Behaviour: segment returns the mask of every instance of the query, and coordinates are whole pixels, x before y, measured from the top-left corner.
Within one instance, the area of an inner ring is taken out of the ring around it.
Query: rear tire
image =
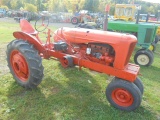
[[[106,89],[106,96],[111,105],[114,106],[114,107],[124,111],[132,111],[136,109],[140,106],[142,99],[142,95],[139,89],[135,84],[128,81],[123,80],[118,78],[114,78],[111,83],[110,83]]]
[[[31,89],[36,87],[41,83],[43,76],[43,69],[44,69],[42,65],[42,60],[38,53],[38,52],[32,45],[27,42],[26,42],[23,40],[14,40],[8,44],[7,49],[7,58],[8,66],[13,77],[19,85],[28,89]]]
[[[77,17],[73,17],[71,20],[71,23],[75,25],[75,24],[79,24],[77,23],[79,22]]]

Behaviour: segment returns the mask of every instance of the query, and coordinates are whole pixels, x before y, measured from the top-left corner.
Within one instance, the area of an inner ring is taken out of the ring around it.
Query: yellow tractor
[[[136,10],[137,6],[133,4],[116,4],[115,8],[114,19],[117,20],[132,21],[136,18],[134,17],[137,9]]]

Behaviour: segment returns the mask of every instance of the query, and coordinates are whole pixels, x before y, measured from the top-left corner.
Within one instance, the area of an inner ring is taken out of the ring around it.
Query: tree
[[[37,12],[37,7],[32,4],[27,3],[26,2],[25,7],[24,9],[31,12]]]
[[[77,5],[79,5],[79,9],[77,10],[79,10],[83,9],[84,3],[85,5],[85,0],[80,0],[79,4]]]
[[[10,3],[12,9],[16,9],[17,5],[17,0],[12,0]]]
[[[155,10],[153,6],[150,6],[148,10],[148,12],[152,14],[155,13]]]
[[[79,10],[79,2],[80,4],[81,0],[64,0],[64,5],[67,10],[73,12],[74,14],[74,12]]]
[[[57,5],[55,5],[57,0],[49,0],[48,3],[48,10],[51,11],[55,11],[55,6]]]
[[[6,6],[1,6],[0,8],[2,8],[6,10],[8,10],[8,7]]]
[[[10,1],[11,0],[0,0],[1,5],[7,5]]]
[[[86,0],[84,4],[84,5],[83,9],[95,12],[97,11],[99,4],[99,0]]]
[[[20,10],[20,8],[24,7],[24,5],[23,0],[19,1],[21,0],[17,0],[17,2],[16,9]]]

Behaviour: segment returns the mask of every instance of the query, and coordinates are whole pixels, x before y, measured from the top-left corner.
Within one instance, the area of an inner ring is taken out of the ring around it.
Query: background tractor
[[[159,41],[160,39],[160,27],[159,23],[160,24],[157,20],[159,19],[157,18],[156,20],[155,15],[145,14],[141,14],[139,13],[141,9],[141,6],[134,4],[116,4],[114,16],[114,20],[117,21],[115,20],[122,21],[136,21],[138,18],[140,22],[155,23],[158,27],[157,31],[156,32],[156,38],[157,36]]]
[[[21,31],[16,31],[12,34],[16,39],[10,42],[7,47],[7,60],[10,71],[17,83],[22,86],[28,89],[32,89],[38,86],[41,82],[43,78],[43,71],[42,58],[46,59],[57,58],[61,64],[64,68],[73,67],[76,65],[81,69],[83,67],[88,68],[92,70],[110,75],[115,76],[106,89],[106,97],[112,106],[121,110],[128,111],[132,111],[136,109],[140,106],[142,100],[143,90],[143,84],[138,76],[140,68],[138,65],[133,64],[129,63],[130,58],[137,42],[136,37],[132,35],[113,32],[96,30],[79,28],[70,28],[66,27],[60,28],[53,32],[47,27],[49,22],[45,17],[41,17],[35,24],[35,30],[32,26],[27,20],[23,19],[20,22]],[[44,30],[47,29],[47,39],[45,44],[39,37],[39,32]],[[55,40],[51,40],[52,37]]]
[[[136,5],[128,4],[116,4],[115,8],[114,19],[116,20],[129,21],[133,21],[135,19],[135,15],[137,10],[136,9]]]
[[[92,21],[92,17],[89,15],[89,11],[87,10],[80,10],[80,11],[75,13],[75,14],[71,19],[71,23],[74,24],[83,23],[87,22]]]
[[[6,9],[2,8],[0,8],[0,18],[5,17],[7,12]]]
[[[151,52],[155,50],[157,42],[158,42],[160,35],[159,37],[160,30],[160,26],[157,24],[150,23],[146,22],[139,22],[139,13],[138,11],[136,22],[134,22],[135,15],[137,10],[135,9],[140,9],[140,6],[137,7],[136,5],[121,4],[117,4],[116,7],[115,12],[115,16],[114,14],[115,20],[113,21],[109,21],[108,24],[108,30],[113,31],[132,34],[136,36],[138,41],[137,45],[141,47],[135,54],[134,56],[134,60],[136,64],[144,66],[150,66],[154,60],[154,54]]]

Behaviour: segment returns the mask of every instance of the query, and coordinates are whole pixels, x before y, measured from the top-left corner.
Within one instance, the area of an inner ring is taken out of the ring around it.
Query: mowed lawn
[[[17,84],[10,73],[6,65],[5,54],[6,47],[7,43],[14,39],[12,35],[13,31],[20,30],[18,23],[14,22],[2,22],[1,20],[0,25],[0,76],[0,120],[160,120],[160,41],[157,47],[155,54],[154,63],[149,67],[141,67],[141,76],[139,76],[142,80],[145,88],[142,103],[139,108],[132,112],[127,112],[121,111],[112,107],[107,100],[105,96],[105,90],[112,78],[106,75],[91,71],[85,68],[80,71],[77,67],[66,69],[63,68],[58,61],[52,60],[43,60],[44,72],[44,77],[42,82],[36,89],[30,90],[26,90]],[[131,61],[133,64],[133,55]]]

